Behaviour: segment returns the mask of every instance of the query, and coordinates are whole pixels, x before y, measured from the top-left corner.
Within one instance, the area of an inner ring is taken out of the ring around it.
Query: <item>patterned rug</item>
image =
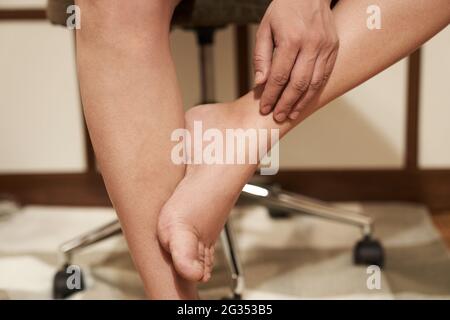
[[[361,237],[359,229],[304,215],[299,215],[284,219],[271,219],[263,206],[248,206],[235,209],[232,216],[232,223],[244,268],[246,284],[244,299],[450,299],[450,254],[431,221],[427,210],[420,206],[402,203],[388,204],[367,203],[363,204],[339,204],[352,209],[362,210],[376,220],[375,236],[383,243],[386,253],[386,264],[379,276],[378,289],[367,285],[368,281],[373,284],[374,274],[368,272],[367,268],[352,265],[352,247]],[[77,208],[30,206],[13,213],[0,212],[0,299],[50,299],[53,277],[59,265],[57,247],[65,241],[115,219],[114,210],[99,208]],[[129,257],[123,237],[116,236],[81,252],[75,256],[73,263],[81,266],[85,274],[87,286],[85,291],[74,295],[71,299],[144,299],[143,288]],[[222,252],[218,246],[217,261],[212,280],[201,288],[201,298],[221,298],[229,293],[230,276]]]

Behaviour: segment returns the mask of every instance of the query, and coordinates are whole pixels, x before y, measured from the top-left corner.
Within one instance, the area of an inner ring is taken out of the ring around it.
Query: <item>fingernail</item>
[[[255,82],[256,84],[260,84],[263,80],[264,76],[262,72],[261,71],[257,71],[255,75]]]
[[[275,115],[275,120],[278,120],[276,121],[281,122],[285,120],[286,118],[286,114],[284,113],[279,113]]]
[[[292,120],[296,120],[300,114],[301,113],[296,111],[294,112],[289,115],[289,118]]]
[[[268,114],[271,110],[272,107],[269,105],[265,105],[267,106],[262,107],[261,112],[264,114]]]

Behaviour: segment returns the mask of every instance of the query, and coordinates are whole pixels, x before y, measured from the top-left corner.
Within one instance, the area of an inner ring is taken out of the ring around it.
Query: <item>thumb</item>
[[[269,25],[265,25],[261,24],[256,36],[256,42],[254,52],[253,62],[255,71],[255,84],[258,85],[265,83],[267,80],[272,59],[273,51],[273,46],[272,33]]]

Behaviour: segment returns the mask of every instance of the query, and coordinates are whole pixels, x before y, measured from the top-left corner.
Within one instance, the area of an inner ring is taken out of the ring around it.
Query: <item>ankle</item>
[[[271,113],[264,115],[260,113],[260,88],[254,88],[250,92],[233,102],[234,111],[237,115],[234,117],[240,118],[243,125],[249,128],[262,129],[279,129],[280,138],[284,136],[287,132],[301,122],[306,117],[302,114],[296,121],[288,120],[281,123],[277,122],[273,119],[273,114]]]
[[[258,110],[259,100],[255,99],[252,90],[250,92],[234,101],[230,103],[229,107],[230,111],[231,117],[236,125],[236,127],[247,128],[252,128],[256,129],[263,128],[261,119],[261,115]]]

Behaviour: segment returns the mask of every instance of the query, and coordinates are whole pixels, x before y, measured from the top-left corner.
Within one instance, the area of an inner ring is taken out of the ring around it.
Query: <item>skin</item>
[[[296,120],[300,115],[300,110],[311,103],[318,95],[330,76],[334,66],[339,46],[339,39],[337,35],[334,19],[330,5],[332,0],[274,0],[268,8],[257,31],[254,55],[255,81],[257,85],[266,84],[261,98],[260,107],[261,114],[268,114],[273,110],[274,119],[279,122],[289,119]]]
[[[259,109],[263,88],[257,88],[238,100],[230,103],[200,106],[190,110],[186,115],[186,128],[191,130],[193,121],[203,121],[203,129],[216,128],[223,132],[227,128],[279,129],[281,138],[310,115],[334,99],[355,87],[407,55],[450,23],[450,3],[446,0],[377,0],[383,15],[383,30],[371,31],[366,26],[366,10],[369,5],[373,4],[373,0],[342,0],[334,10],[334,14],[341,45],[333,73],[320,95],[304,109],[296,120],[279,123],[270,115],[260,116]],[[161,243],[166,250],[171,253],[176,270],[187,280],[206,281],[210,278],[213,264],[214,245],[243,186],[255,172],[257,166],[252,164],[240,165],[201,165],[188,165],[185,176],[163,208],[159,221],[158,233]]]

